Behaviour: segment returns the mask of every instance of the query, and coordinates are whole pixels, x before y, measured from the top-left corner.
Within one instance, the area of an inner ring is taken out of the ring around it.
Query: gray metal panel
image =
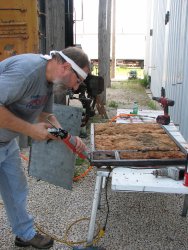
[[[152,50],[151,71],[151,90],[153,95],[156,96],[160,96],[161,92],[162,83],[163,71],[164,51],[165,31],[165,19],[166,5],[166,1],[162,1],[158,0],[154,1],[153,10],[154,10],[153,21],[153,29],[152,46]]]
[[[144,73],[147,75],[151,76],[151,60],[152,42],[152,37],[150,33],[150,32],[153,28],[153,19],[152,21],[153,13],[153,0],[147,0],[147,7],[148,5],[147,12],[147,17],[146,26],[147,24],[146,31],[146,44],[145,49],[144,66]]]
[[[66,189],[72,189],[72,184],[74,172],[75,159],[75,155],[70,151],[65,144],[57,141],[52,141],[47,144],[47,142],[42,142],[34,141],[32,144],[31,155],[30,153],[29,175],[48,182],[58,186],[60,186]],[[72,135],[79,135],[80,131],[82,113],[82,109],[74,107],[56,104],[54,106],[54,113],[62,126],[65,129]]]
[[[168,0],[166,3],[166,10],[170,10],[170,16],[169,23],[166,25],[163,23],[166,11],[165,10],[165,2],[158,0],[154,2],[153,28],[152,55],[152,60],[151,81],[151,88],[153,95],[159,95],[160,88],[161,74],[163,75],[162,82],[163,80],[163,85],[166,89],[166,96],[171,99],[175,100],[175,106],[169,108],[171,117],[175,124],[179,125],[182,133],[187,140],[188,136],[187,125],[188,116],[186,107],[188,106],[187,96],[188,90],[187,83],[188,85],[188,76],[187,70],[188,66],[187,53],[187,46],[188,42],[187,38],[188,14],[188,0]],[[163,49],[163,43],[164,31],[165,33],[165,44]],[[163,57],[163,51],[165,55],[163,59]],[[166,29],[164,30],[165,25]]]
[[[184,72],[183,87],[182,104],[181,115],[180,126],[180,130],[185,139],[188,141],[188,125],[187,127],[188,121],[188,97],[187,99],[188,93],[188,56],[188,14],[186,15],[185,26],[185,42],[184,65]],[[187,14],[188,12],[188,5],[187,5],[185,10]]]
[[[185,42],[185,22],[187,14],[187,1],[177,0],[173,0],[171,3],[170,10],[169,33],[169,46],[168,51],[167,72],[166,89],[167,97],[171,98],[171,99],[175,100],[175,105],[171,110],[170,108],[170,113],[175,124],[180,124],[181,118],[182,109],[183,85],[185,84],[183,81],[184,68]]]

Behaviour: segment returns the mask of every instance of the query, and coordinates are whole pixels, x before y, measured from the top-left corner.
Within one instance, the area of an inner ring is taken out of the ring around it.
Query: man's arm
[[[0,106],[0,128],[4,128],[29,136],[34,139],[37,140],[45,140],[53,137],[48,133],[48,132],[47,128],[51,127],[50,124],[42,122],[40,123],[32,124],[21,119],[17,117],[6,108],[4,106]]]

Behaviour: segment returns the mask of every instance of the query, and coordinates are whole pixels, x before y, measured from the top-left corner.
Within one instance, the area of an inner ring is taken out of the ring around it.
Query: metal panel
[[[71,189],[72,185],[74,172],[75,156],[65,144],[60,142],[55,141],[51,141],[50,143],[34,141],[32,147],[29,168],[29,173],[30,175],[48,182],[58,186],[64,187],[66,189]],[[55,104],[54,107],[54,113],[58,119],[63,128],[67,130],[70,134],[75,135],[79,135],[80,130],[82,113],[82,109],[74,107]]]
[[[164,52],[165,31],[165,19],[166,5],[166,1],[162,1],[158,0],[154,1],[153,10],[154,10],[153,21],[153,30],[152,45],[152,49],[151,70],[151,88],[152,94],[156,96],[160,96],[160,92],[162,85],[163,70]]]
[[[162,48],[164,40],[163,41],[164,31],[163,27],[164,23],[160,28],[159,24],[161,19],[161,9],[165,14],[164,9],[163,1],[158,1],[154,1],[154,5],[153,9],[154,13],[153,20],[153,27],[152,50],[152,60],[151,81],[151,90],[154,95],[159,94],[160,88],[161,72],[163,76],[162,79],[162,84],[166,89],[166,96],[171,99],[175,100],[175,105],[169,109],[170,113],[172,119],[175,124],[180,126],[180,130],[184,137],[188,140],[188,131],[187,127],[188,115],[188,111],[186,107],[188,106],[187,94],[188,92],[188,70],[187,72],[188,64],[188,50],[187,46],[188,42],[188,0],[167,0],[166,10],[169,10],[170,14],[169,22],[166,24],[165,33],[165,41],[164,48]],[[160,64],[163,66],[162,71],[158,64]],[[164,57],[160,52],[164,52]]]
[[[183,91],[182,98],[181,116],[180,125],[180,130],[185,139],[188,141],[188,125],[187,127],[188,119],[188,97],[187,99],[188,93],[188,56],[188,14],[186,15],[185,26],[185,44],[184,63],[183,67],[184,71],[183,88],[182,93]],[[188,13],[188,3],[185,9],[186,13]]]
[[[166,89],[167,97],[171,98],[171,99],[175,100],[175,106],[170,109],[170,113],[175,124],[180,125],[182,107],[183,85],[184,64],[185,44],[185,22],[187,14],[186,9],[187,11],[187,1],[183,0],[172,0],[171,3],[170,10],[169,33],[169,44],[168,51],[167,70]]]
[[[146,25],[147,23],[146,32],[146,38],[145,51],[144,66],[144,70],[145,74],[151,76],[151,60],[152,42],[152,38],[153,26],[152,22],[153,12],[153,0],[147,0],[147,7],[148,5],[147,12],[147,20]]]

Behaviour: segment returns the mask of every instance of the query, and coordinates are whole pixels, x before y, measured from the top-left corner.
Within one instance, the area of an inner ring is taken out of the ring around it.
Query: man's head
[[[53,82],[53,83],[61,86],[64,88],[68,88],[76,90],[79,86],[82,81],[86,78],[90,70],[90,66],[88,56],[80,49],[76,47],[69,47],[61,51],[51,51],[50,53],[52,57],[52,58],[48,63],[46,72],[47,80]]]

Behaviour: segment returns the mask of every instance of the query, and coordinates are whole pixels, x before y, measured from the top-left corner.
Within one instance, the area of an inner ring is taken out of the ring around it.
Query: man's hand
[[[9,111],[6,107],[2,106],[0,106],[0,128],[4,128],[7,129],[23,134],[32,138],[36,140],[43,140],[54,139],[56,140],[57,138],[52,135],[48,132],[48,128],[52,127],[51,126],[50,124],[46,122],[42,122],[34,124],[32,124],[19,118]]]
[[[31,126],[31,130],[29,134],[28,135],[33,139],[41,141],[44,140],[53,139],[57,139],[57,138],[48,132],[48,128],[51,128],[51,125],[48,123],[41,122],[41,123],[32,124]]]

